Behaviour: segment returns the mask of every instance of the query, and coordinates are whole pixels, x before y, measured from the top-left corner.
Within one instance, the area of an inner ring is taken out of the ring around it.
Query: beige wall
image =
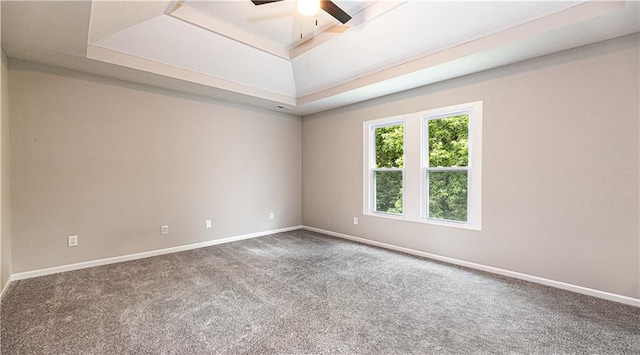
[[[206,241],[220,238],[299,225],[301,221],[301,121],[298,117],[243,107],[10,59],[9,67],[11,134],[13,273]],[[67,248],[67,235],[79,235],[79,247]],[[170,225],[170,235],[159,235],[162,224]],[[205,229],[205,219],[213,219],[213,229]],[[274,221],[268,218],[271,211],[276,212]]]
[[[0,112],[1,116],[0,123],[0,269],[0,291],[6,287],[12,272],[11,234],[10,213],[10,194],[9,145],[10,141],[9,120],[9,102],[7,58],[3,50],[1,56],[0,83]]]
[[[639,135],[638,34],[431,86],[426,87],[303,118],[303,224],[309,226],[568,283],[631,297],[639,298]],[[362,215],[363,121],[469,102],[484,101],[483,152],[483,231],[475,231],[371,217]],[[352,225],[352,216],[359,216],[359,225]]]

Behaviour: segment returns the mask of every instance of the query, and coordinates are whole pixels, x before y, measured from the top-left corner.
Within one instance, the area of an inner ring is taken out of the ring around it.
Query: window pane
[[[467,171],[428,171],[428,177],[429,195],[428,199],[429,213],[429,218],[441,219],[466,222],[467,220]]]
[[[468,114],[464,115],[456,116],[438,119],[433,119],[428,121],[429,147],[429,166],[434,167],[468,166]]]
[[[402,171],[374,171],[375,195],[375,211],[380,212],[400,214],[403,212],[402,199],[403,190]]]
[[[404,167],[403,147],[403,125],[396,125],[394,126],[375,128],[375,168],[400,168]]]

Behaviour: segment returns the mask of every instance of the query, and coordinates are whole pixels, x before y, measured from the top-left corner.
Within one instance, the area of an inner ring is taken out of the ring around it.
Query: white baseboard
[[[12,281],[25,279],[57,273],[140,259],[221,244],[299,229],[303,229],[337,237],[392,250],[462,266],[536,283],[625,304],[640,308],[640,299],[620,295],[539,277],[503,269],[447,257],[357,237],[349,235],[307,226],[294,226],[285,228],[242,235],[174,247],[96,260],[36,270],[12,274],[8,281],[1,289],[0,300],[4,295]]]
[[[633,306],[640,307],[640,299],[620,295],[557,281],[512,271],[461,260],[442,256],[380,242],[375,241],[344,234],[302,225],[303,229],[333,236],[396,251],[445,262],[470,268],[519,279],[557,288],[608,300]]]
[[[150,251],[120,256],[77,263],[42,269],[12,274],[10,281],[16,280],[20,280],[68,271],[81,269],[110,264],[140,259],[183,251],[200,248],[242,240],[248,239],[284,232],[300,229],[303,227],[298,225],[290,227],[253,233],[191,244]],[[6,289],[10,283],[8,281]]]

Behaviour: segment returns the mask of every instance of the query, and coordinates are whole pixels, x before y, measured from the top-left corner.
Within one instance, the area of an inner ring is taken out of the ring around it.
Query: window
[[[379,213],[402,214],[403,210],[404,154],[404,126],[401,122],[376,126],[371,126],[372,161],[370,165],[373,184],[373,203],[372,210]]]
[[[396,117],[365,122],[364,213],[368,215],[473,229],[481,229],[481,153],[482,131],[482,102],[474,102]]]
[[[424,136],[426,151],[423,163],[423,177],[426,187],[422,190],[427,193],[424,198],[426,209],[426,218],[445,220],[459,222],[467,222],[468,190],[468,175],[469,170],[468,157],[468,113],[463,113],[456,115],[425,117],[423,126],[425,130]]]

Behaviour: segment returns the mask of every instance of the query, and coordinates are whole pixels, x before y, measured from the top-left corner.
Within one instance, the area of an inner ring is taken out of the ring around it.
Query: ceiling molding
[[[196,72],[146,59],[101,47],[96,45],[90,44],[87,48],[87,58],[153,73],[202,85],[213,87],[232,92],[240,93],[290,106],[295,106],[297,102],[296,98],[284,95],[242,84],[232,81],[210,76]]]

